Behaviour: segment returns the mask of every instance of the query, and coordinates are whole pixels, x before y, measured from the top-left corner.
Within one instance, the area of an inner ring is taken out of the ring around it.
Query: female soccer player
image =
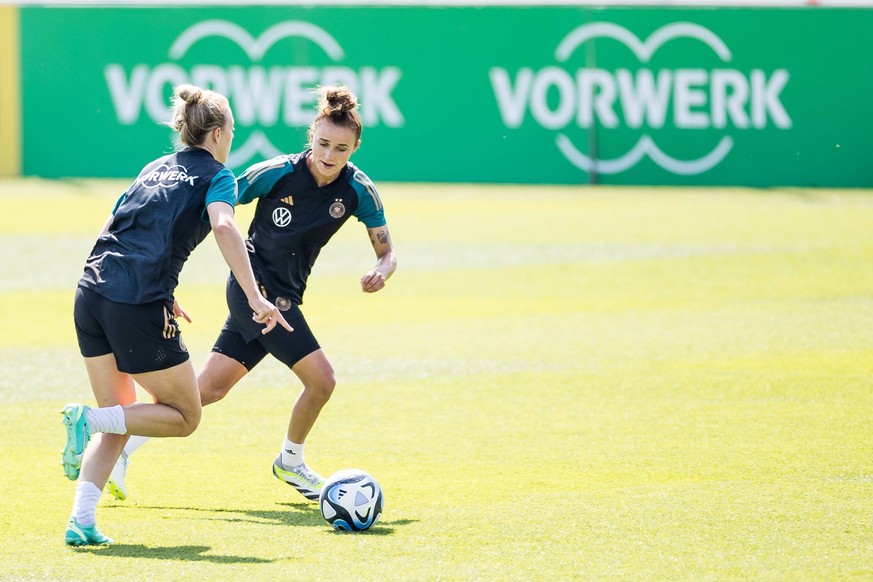
[[[172,127],[177,132],[182,150],[149,163],[116,204],[88,258],[74,298],[74,319],[78,342],[99,409],[71,403],[62,412],[68,438],[61,458],[67,478],[78,481],[72,513],[65,534],[66,543],[73,546],[112,543],[96,529],[96,508],[100,493],[130,434],[162,437],[190,435],[198,426],[202,411],[197,381],[175,318],[184,314],[173,299],[180,272],[191,251],[213,230],[218,244],[239,285],[246,316],[259,334],[271,331],[277,323],[290,333],[291,329],[278,309],[259,293],[243,240],[232,217],[237,194],[234,176],[225,166],[233,138],[233,117],[226,97],[187,84],[174,89]],[[134,380],[153,397],[154,403],[136,403]]]
[[[379,292],[396,269],[396,260],[379,195],[368,177],[348,161],[359,147],[362,128],[355,95],[346,87],[320,88],[317,114],[309,129],[310,149],[295,154],[285,155],[252,166],[237,180],[241,205],[259,199],[246,241],[252,266],[262,291],[285,315],[294,331],[278,330],[263,336],[247,314],[246,297],[234,273],[228,278],[227,299],[230,313],[210,354],[198,375],[202,405],[218,401],[269,353],[289,367],[303,385],[294,407],[282,448],[273,464],[273,474],[311,500],[317,499],[324,479],[305,464],[304,442],[335,386],[334,370],[309,327],[300,309],[307,280],[321,249],[352,215],[366,226],[376,257],[375,267],[360,279],[362,292]],[[127,496],[123,484],[128,456],[142,441],[132,442],[115,467],[109,491],[118,498]]]

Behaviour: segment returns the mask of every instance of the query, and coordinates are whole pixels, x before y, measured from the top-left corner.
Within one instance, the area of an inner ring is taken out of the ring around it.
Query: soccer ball
[[[338,531],[363,531],[369,529],[381,516],[383,504],[383,497],[380,485],[371,475],[364,471],[356,469],[346,469],[331,475],[325,482],[319,496],[319,504],[322,516]]]

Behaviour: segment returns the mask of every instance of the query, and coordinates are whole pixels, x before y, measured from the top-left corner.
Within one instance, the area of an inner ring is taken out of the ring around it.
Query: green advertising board
[[[236,139],[229,164],[237,170],[264,158],[303,149],[313,109],[311,87],[345,82],[359,95],[365,126],[362,147],[353,160],[376,181],[746,185],[873,187],[873,115],[867,103],[873,91],[873,10],[808,8],[690,9],[686,8],[289,6],[138,8],[22,6],[21,10],[22,162],[24,175],[133,177],[144,163],[171,148],[170,131],[163,126],[173,85],[187,81],[215,89],[229,96],[236,120]]]

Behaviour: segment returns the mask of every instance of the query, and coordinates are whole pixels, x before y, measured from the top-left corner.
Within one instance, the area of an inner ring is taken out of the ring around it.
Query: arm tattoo
[[[388,244],[390,240],[390,237],[387,230],[381,230],[374,232],[371,236],[371,240],[374,247],[378,239],[379,243],[383,244]]]

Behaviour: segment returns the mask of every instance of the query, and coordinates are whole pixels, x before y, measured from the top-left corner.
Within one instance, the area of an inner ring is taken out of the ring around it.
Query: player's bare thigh
[[[184,424],[188,426],[190,431],[194,430],[199,423],[201,412],[201,406],[197,380],[191,361],[187,360],[181,364],[162,370],[137,374],[132,375],[138,384],[152,396],[154,403],[165,405],[177,411],[182,417]],[[165,423],[165,419],[159,420],[155,418],[159,425]],[[180,436],[188,434],[188,430],[183,430]],[[172,431],[171,435],[175,437],[176,431]]]
[[[96,401],[98,406],[105,407],[117,405],[127,405],[133,403],[136,398],[134,383],[131,375],[118,371],[115,356],[110,353],[100,356],[84,358],[85,365]]]
[[[301,359],[292,367],[292,371],[296,374],[306,388],[320,388],[326,391],[328,397],[335,386],[335,376],[334,371],[323,349],[318,349]]]
[[[202,405],[211,404],[223,398],[248,372],[247,368],[234,359],[218,352],[211,352],[198,373],[197,378]]]

